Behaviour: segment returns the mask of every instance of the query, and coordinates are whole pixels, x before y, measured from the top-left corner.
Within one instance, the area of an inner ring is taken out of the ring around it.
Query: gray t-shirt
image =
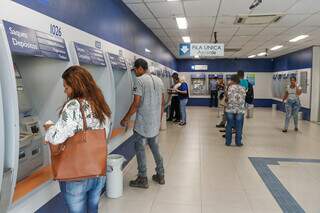
[[[143,76],[138,77],[134,87],[134,95],[141,96],[141,102],[136,114],[136,118],[134,126],[134,131],[145,137],[149,138],[157,136],[159,134],[161,114],[162,96],[164,92],[164,86],[162,80],[156,76],[147,74],[141,75]]]

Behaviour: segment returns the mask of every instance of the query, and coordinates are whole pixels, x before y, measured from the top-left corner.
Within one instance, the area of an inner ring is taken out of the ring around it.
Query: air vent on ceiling
[[[278,22],[282,17],[282,15],[276,14],[264,14],[262,15],[240,15],[236,17],[235,24],[252,25],[259,25],[270,24]]]

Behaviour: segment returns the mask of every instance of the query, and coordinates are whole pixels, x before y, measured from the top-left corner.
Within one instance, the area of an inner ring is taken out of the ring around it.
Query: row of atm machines
[[[210,87],[211,81],[215,80],[213,79],[216,78],[224,79],[227,81],[230,77],[232,75],[214,74],[209,74],[207,75],[203,73],[198,73],[196,74],[191,74],[191,95],[198,96],[205,96],[210,94]]]
[[[290,77],[297,77],[297,73],[296,72],[280,73],[282,72],[273,74],[272,85],[272,93],[273,97],[275,97],[281,99],[284,97],[286,90],[287,86],[290,84]]]
[[[130,67],[133,62],[120,55],[110,53],[106,53],[99,49],[75,42],[66,43],[63,38],[57,37],[3,20],[3,28],[0,28],[0,144],[0,206],[1,212],[5,212],[12,206],[16,183],[26,179],[35,172],[51,164],[48,146],[43,144],[44,132],[42,125],[48,120],[57,120],[59,110],[66,99],[63,89],[62,73],[71,65],[78,64],[88,69],[91,73],[101,89],[112,111],[112,127],[113,131],[121,128],[120,121],[129,108],[133,98],[132,89],[136,78]],[[171,73],[162,71],[158,75],[164,81],[165,87],[170,88]]]

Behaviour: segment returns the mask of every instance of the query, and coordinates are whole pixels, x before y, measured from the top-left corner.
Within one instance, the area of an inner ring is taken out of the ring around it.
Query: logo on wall
[[[184,43],[182,44],[180,44],[179,49],[179,55],[182,56],[190,56],[190,44]]]

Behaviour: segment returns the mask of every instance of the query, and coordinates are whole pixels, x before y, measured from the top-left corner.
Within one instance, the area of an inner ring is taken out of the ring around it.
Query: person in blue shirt
[[[211,80],[210,81],[210,107],[218,107],[218,94],[217,85],[218,87],[217,82],[217,77],[215,77]]]
[[[244,79],[244,71],[240,70],[237,72],[237,73],[240,79],[240,86],[244,87],[245,91],[248,91],[249,88],[249,84],[247,79]]]
[[[186,111],[186,106],[188,102],[189,96],[188,87],[188,85],[182,76],[181,79],[181,83],[180,87],[176,90],[178,94],[180,101],[180,116],[181,120],[179,124],[181,126],[187,125],[186,124],[186,116],[187,118]]]

